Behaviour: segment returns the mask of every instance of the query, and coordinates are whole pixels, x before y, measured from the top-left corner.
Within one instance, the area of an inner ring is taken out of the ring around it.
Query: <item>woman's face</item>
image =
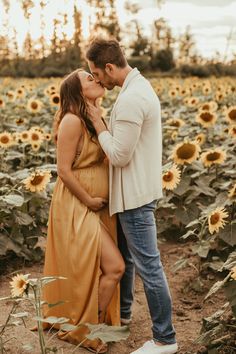
[[[104,87],[102,86],[94,80],[94,78],[92,75],[85,71],[82,71],[78,73],[81,83],[83,94],[85,98],[92,101],[96,100],[98,98],[103,96],[105,91]]]

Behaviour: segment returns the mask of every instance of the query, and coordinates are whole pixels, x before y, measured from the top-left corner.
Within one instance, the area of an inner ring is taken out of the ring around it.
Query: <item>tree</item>
[[[185,32],[180,36],[179,43],[179,63],[190,63],[191,61],[191,56],[197,54],[194,52],[195,46],[195,41],[192,34],[191,33],[191,27],[189,26],[187,26]]]

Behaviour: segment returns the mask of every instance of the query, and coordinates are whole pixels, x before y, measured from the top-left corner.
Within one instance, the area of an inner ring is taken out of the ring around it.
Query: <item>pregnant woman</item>
[[[44,276],[64,276],[67,280],[57,280],[46,285],[43,291],[43,300],[51,304],[61,301],[65,302],[53,307],[44,306],[44,317],[53,316],[69,318],[71,324],[77,325],[86,323],[95,324],[103,322],[112,325],[120,325],[119,294],[119,281],[123,274],[125,266],[116,244],[116,219],[108,215],[108,163],[98,141],[95,130],[89,116],[89,105],[94,104],[96,100],[104,94],[104,88],[94,80],[93,76],[82,70],[76,70],[66,77],[61,84],[60,93],[60,107],[55,117],[55,133],[57,148],[57,164],[58,176],[54,190],[50,209],[44,271]],[[81,326],[75,330],[67,332],[59,331],[58,335],[61,339],[77,344],[84,340],[83,346],[93,352],[104,353],[108,348],[98,340],[86,340],[85,335],[90,332],[86,326]]]

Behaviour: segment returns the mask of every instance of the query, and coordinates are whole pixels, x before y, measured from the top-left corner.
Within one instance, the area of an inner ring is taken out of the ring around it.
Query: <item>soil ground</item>
[[[202,302],[208,290],[216,280],[216,275],[212,272],[205,272],[202,282],[202,286],[199,288],[196,280],[198,275],[197,268],[198,258],[191,253],[191,243],[182,244],[171,241],[167,241],[159,244],[163,264],[169,284],[173,301],[173,321],[177,335],[177,339],[179,346],[179,354],[195,354],[204,352],[203,348],[193,342],[199,335],[203,318],[211,315],[225,303],[224,293],[220,292],[214,295],[214,299],[209,298],[206,302]],[[151,338],[151,323],[141,280],[137,275],[136,282],[135,301],[133,307],[133,314],[132,323],[130,326],[130,335],[127,340],[112,344],[109,347],[108,354],[129,354]],[[7,329],[3,338],[10,339],[6,345],[6,353],[13,354],[38,354],[40,353],[36,334],[28,329],[35,323],[30,319],[26,319],[26,328],[22,325]],[[32,277],[38,277],[42,276],[43,264],[26,265],[16,264],[9,262],[4,269],[0,269],[4,274],[0,276],[0,297],[9,296],[9,282],[11,278],[16,272],[25,274],[30,273]],[[56,336],[50,341],[50,347],[57,346],[59,354],[89,354],[87,350],[79,348],[74,351],[75,346],[57,339]],[[0,304],[0,324],[4,323],[12,306],[10,302],[2,301]],[[174,273],[173,270],[174,263],[183,257],[187,257],[189,262],[196,266],[196,268],[188,266]],[[33,314],[33,309],[30,309],[27,302],[23,302],[17,312],[28,311]],[[26,351],[22,346],[31,343],[35,349]]]

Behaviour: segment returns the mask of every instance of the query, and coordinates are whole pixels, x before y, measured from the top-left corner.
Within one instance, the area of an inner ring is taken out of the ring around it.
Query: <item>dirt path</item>
[[[213,274],[206,274],[203,285],[204,292],[197,292],[191,288],[196,286],[196,281],[197,271],[192,267],[188,267],[175,273],[172,272],[174,263],[183,256],[187,256],[190,262],[196,265],[198,259],[191,255],[191,249],[189,244],[178,244],[170,242],[160,244],[162,260],[169,283],[173,300],[173,320],[177,335],[177,339],[180,347],[179,354],[196,354],[202,352],[201,348],[193,343],[199,333],[201,326],[202,318],[212,314],[225,300],[221,292],[214,297],[214,301],[210,299],[203,303],[203,299],[209,287],[215,280]],[[147,340],[151,338],[151,323],[141,281],[137,276],[136,285],[135,302],[133,308],[133,320],[130,329],[131,333],[127,341],[113,344],[110,347],[108,354],[128,354],[140,346]],[[14,354],[39,354],[36,335],[21,325],[7,330],[7,334],[6,338],[13,338],[6,344],[7,353]],[[0,277],[0,297],[9,295],[9,281],[12,275],[13,270],[8,265],[6,275]],[[55,337],[50,343],[60,349],[59,354],[72,354],[74,346],[59,340]],[[30,273],[32,277],[37,277],[42,275],[43,264],[28,267],[18,267],[19,272]],[[11,308],[10,303],[1,302],[0,323],[3,324]],[[32,343],[35,348],[28,351],[22,349],[22,345]],[[18,311],[28,311],[33,312],[25,302]],[[73,353],[86,354],[89,352],[79,348]],[[33,324],[32,320],[27,320],[25,325],[29,328]]]

